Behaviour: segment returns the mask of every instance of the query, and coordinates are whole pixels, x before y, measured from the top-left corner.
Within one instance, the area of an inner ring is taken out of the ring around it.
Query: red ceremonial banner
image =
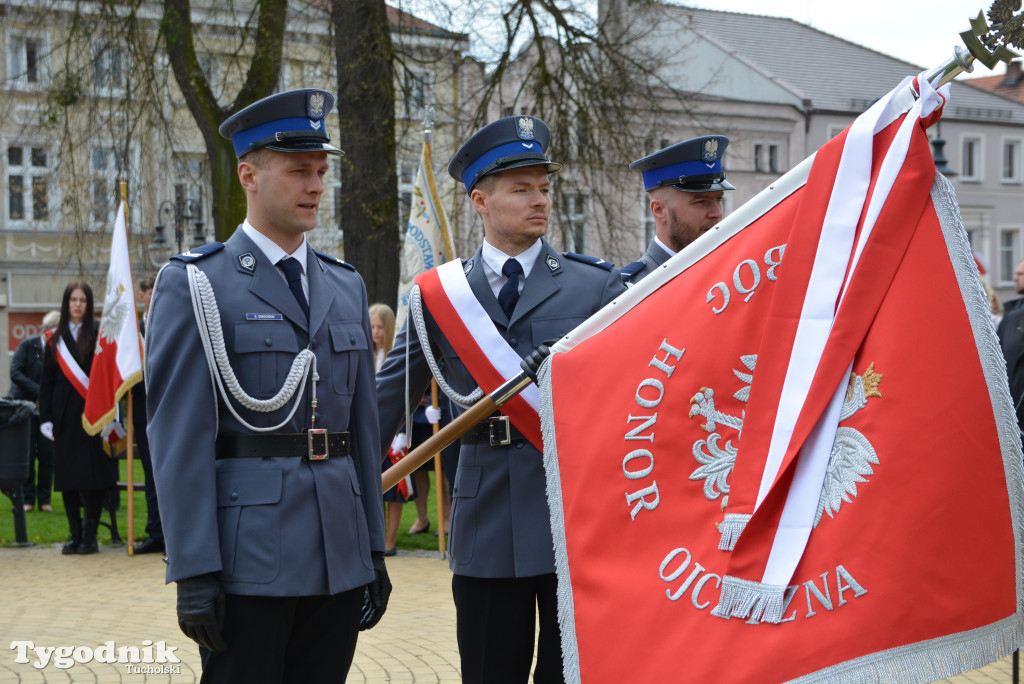
[[[845,141],[842,135],[819,152],[805,184],[783,197],[754,198],[770,210],[747,210],[704,237],[613,304],[600,332],[558,348],[541,372],[541,400],[552,519],[560,584],[560,615],[567,682],[719,681],[734,682],[829,681],[931,681],[973,669],[1009,653],[1022,641],[1021,555],[1024,479],[1020,442],[1007,388],[1003,361],[950,185],[933,168],[922,121],[915,124],[905,161],[871,234],[846,265],[846,282],[802,408],[795,414],[793,438],[767,495],[754,507],[772,431],[780,419],[779,388],[800,357],[794,350],[794,309],[798,315],[811,270],[821,218],[820,173],[833,173]],[[771,624],[756,611],[720,607],[724,577],[744,587],[770,575],[784,507],[790,504],[807,435],[820,427],[825,403],[844,390],[821,488],[813,490],[817,511],[790,578],[782,584],[781,620]],[[754,511],[732,551],[721,549],[723,517],[740,505],[735,497]],[[880,165],[902,119],[874,136],[869,197],[878,192]],[[866,209],[856,222],[858,239],[864,232]],[[734,483],[741,468],[755,475]]]

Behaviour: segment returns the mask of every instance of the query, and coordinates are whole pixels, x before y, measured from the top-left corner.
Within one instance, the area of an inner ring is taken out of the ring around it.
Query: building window
[[[755,172],[763,172],[766,170],[764,156],[764,145],[760,144],[754,144],[754,168]]]
[[[414,71],[406,70],[404,73],[404,95],[407,113],[411,115],[418,114],[421,110],[428,102],[428,75]]]
[[[999,276],[1001,284],[1010,284],[1013,280],[1013,275],[1016,264],[1019,260],[1018,256],[1019,252],[1020,231],[1016,229],[1005,229],[1000,231],[1000,237],[999,260],[1000,267]]]
[[[1003,183],[1021,183],[1020,163],[1021,143],[1019,140],[1006,140],[1003,142],[1002,171],[1001,178]]]
[[[123,50],[109,46],[96,48],[94,55],[94,81],[97,91],[115,91],[119,92],[123,90],[126,82],[127,55]]]
[[[982,180],[982,141],[978,138],[964,138],[962,141],[962,159],[961,180],[968,181],[978,181]]]
[[[569,212],[568,217],[570,230],[569,241],[571,245],[571,251],[579,253],[585,253],[586,249],[586,197],[583,195],[573,195],[569,197]]]
[[[32,221],[44,221],[49,218],[51,161],[49,151],[43,146],[24,145],[19,143],[10,145],[7,149],[8,197],[8,218],[12,223]]]
[[[769,170],[774,173],[780,171],[779,160],[779,152],[778,145],[769,145]]]
[[[656,223],[650,208],[649,199],[645,193],[643,200],[643,216],[644,242],[641,250],[645,250],[651,241],[656,235]]]
[[[338,229],[338,238],[341,239],[342,225],[342,205],[343,201],[342,192],[342,167],[340,159],[334,155],[330,155],[330,160],[331,170],[329,175],[330,179],[328,186],[330,189],[330,194],[333,198],[334,203],[333,207],[334,227]]]
[[[43,64],[44,44],[42,38],[33,36],[15,35],[8,34],[8,41],[9,50],[8,57],[8,77],[10,81],[21,87],[29,87],[39,85],[42,81],[43,76],[42,69]]]
[[[127,180],[127,175],[124,155],[109,148],[94,148],[91,153],[90,163],[91,179],[90,199],[91,203],[91,218],[95,225],[104,225],[113,218],[113,213],[117,206],[120,198],[118,184],[118,180]]]
[[[410,162],[399,162],[398,169],[399,213],[399,230],[403,240],[406,233],[411,211],[416,175],[418,169],[418,165]]]

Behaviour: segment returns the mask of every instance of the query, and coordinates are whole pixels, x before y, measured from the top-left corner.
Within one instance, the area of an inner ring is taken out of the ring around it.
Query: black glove
[[[557,342],[554,338],[543,343],[522,360],[521,367],[535,384],[537,383],[537,378],[540,367],[545,359],[552,353],[550,347]]]
[[[179,626],[183,633],[202,647],[213,652],[222,652],[228,649],[222,633],[225,609],[225,598],[216,573],[201,575],[177,580],[177,611]]]
[[[379,622],[386,610],[392,588],[385,565],[383,552],[372,552],[372,561],[374,569],[375,577],[365,588],[364,601],[360,626],[361,631],[373,628]]]

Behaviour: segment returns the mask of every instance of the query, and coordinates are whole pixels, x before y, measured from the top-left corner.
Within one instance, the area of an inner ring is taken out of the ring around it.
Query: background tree
[[[164,12],[161,27],[170,64],[179,88],[206,145],[212,191],[211,208],[215,226],[215,239],[224,241],[244,219],[246,203],[244,191],[237,181],[237,160],[231,142],[218,134],[218,127],[223,121],[246,106],[273,93],[280,76],[282,48],[288,10],[287,0],[258,0],[254,13],[257,21],[256,27],[243,26],[242,44],[251,44],[252,52],[243,84],[231,104],[224,106],[220,105],[200,64],[194,44],[194,30],[190,0],[163,0]]]
[[[346,259],[358,268],[366,283],[370,302],[396,302],[399,273],[398,192],[396,173],[394,54],[385,0],[334,0],[331,11],[336,55],[339,106],[340,146],[347,154],[342,159],[341,225],[344,232]]]

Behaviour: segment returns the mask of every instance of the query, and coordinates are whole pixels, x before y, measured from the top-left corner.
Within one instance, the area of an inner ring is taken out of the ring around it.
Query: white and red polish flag
[[[925,129],[939,117],[948,92],[909,79],[820,150],[561,341],[541,372],[540,393],[567,682],[630,681],[828,682],[931,681],[976,668],[1010,653],[1024,638],[1021,546],[1024,535],[1024,465],[1002,357],[950,184],[936,173]],[[589,384],[605,368],[600,392],[578,392],[582,382]]]
[[[122,202],[114,225],[104,303],[95,353],[90,371],[85,407],[82,419],[84,429],[91,435],[99,434],[106,425],[117,418],[117,403],[130,388],[143,379],[141,348],[126,229],[125,206]]]

